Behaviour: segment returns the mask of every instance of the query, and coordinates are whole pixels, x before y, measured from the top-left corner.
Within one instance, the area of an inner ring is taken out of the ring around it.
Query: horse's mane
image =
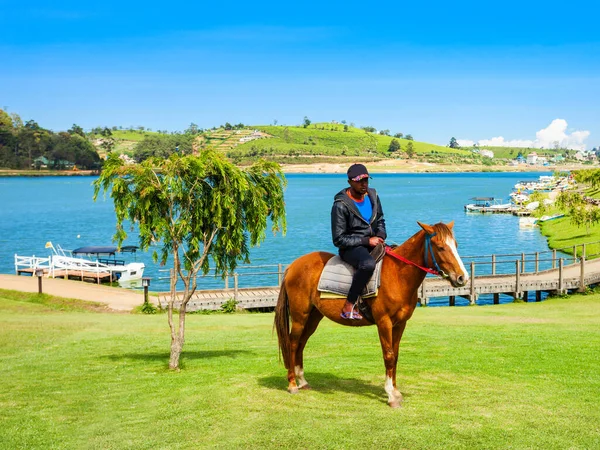
[[[432,226],[437,234],[442,240],[446,240],[447,237],[452,237],[450,238],[454,239],[454,235],[451,229],[445,224],[441,222],[433,225]],[[401,245],[402,244],[393,244],[389,245],[392,250],[395,249]]]
[[[449,238],[454,238],[454,236],[452,230],[445,224],[440,222],[431,226],[435,229],[435,232],[439,235],[442,240],[446,240],[446,238],[451,237]]]

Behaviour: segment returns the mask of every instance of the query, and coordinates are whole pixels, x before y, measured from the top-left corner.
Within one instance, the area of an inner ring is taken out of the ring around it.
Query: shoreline
[[[580,164],[567,164],[559,166],[543,166],[520,164],[518,166],[496,165],[487,166],[463,164],[458,165],[429,163],[413,160],[382,160],[369,162],[361,161],[359,157],[356,162],[362,162],[372,173],[451,173],[470,172],[474,173],[515,172],[542,172],[567,171],[594,168],[595,166]],[[330,174],[342,174],[346,172],[348,166],[352,164],[352,159],[344,162],[334,163],[292,164],[280,164],[282,169],[283,173]],[[95,171],[39,171],[0,169],[0,177],[29,177],[34,178],[52,176],[95,176],[99,174]]]
[[[401,174],[408,173],[458,173],[462,172],[481,173],[486,173],[509,172],[513,173],[522,172],[543,172],[568,171],[594,167],[592,166],[580,164],[567,164],[563,166],[539,166],[523,164],[516,166],[496,165],[488,166],[463,164],[461,165],[438,164],[409,160],[384,160],[368,162],[356,160],[363,164],[373,173],[397,173]],[[337,174],[341,174],[345,173],[348,167],[354,162],[350,160],[342,163],[287,164],[281,165],[284,173]]]

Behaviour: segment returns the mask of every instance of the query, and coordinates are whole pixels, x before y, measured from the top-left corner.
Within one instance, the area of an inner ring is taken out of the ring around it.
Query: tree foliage
[[[178,150],[178,152],[184,155],[188,155],[193,152],[194,146],[195,135],[189,134],[177,134],[165,135],[161,134],[147,135],[134,148],[133,156],[136,161],[141,162],[153,157],[163,158],[167,158]]]
[[[451,148],[460,148],[460,146],[457,141],[455,137],[451,137],[448,147]]]
[[[390,143],[388,150],[390,152],[396,152],[401,149],[401,147],[400,142],[396,139],[394,137]]]
[[[414,155],[415,154],[413,142],[408,142],[406,149],[406,153],[408,157],[408,158],[412,158]]]
[[[586,226],[586,234],[590,235],[590,228],[595,224],[600,223],[600,208],[594,205],[587,203],[585,199],[578,192],[568,191],[564,191],[556,198],[556,205],[560,208],[566,211],[572,224],[578,227]]]
[[[71,163],[82,169],[97,169],[100,165],[100,159],[96,150],[85,134],[81,135],[75,124],[69,132],[61,132],[57,133],[43,128],[33,120],[29,120],[24,125],[17,114],[9,115],[0,109],[0,167],[6,167],[16,169],[22,169],[34,167],[36,158],[43,157],[47,159],[51,168],[64,170],[66,163]]]
[[[240,169],[212,150],[204,150],[197,156],[182,156],[174,153],[168,159],[148,158],[138,165],[126,165],[115,155],[109,156],[101,175],[94,183],[94,200],[100,191],[109,192],[114,202],[117,221],[115,240],[120,245],[127,236],[125,222],[137,225],[139,232],[139,243],[142,250],[148,250],[153,243],[158,243],[160,250],[154,252],[153,257],[164,265],[172,258],[171,285],[168,318],[171,331],[171,355],[169,367],[178,369],[180,355],[184,342],[186,305],[197,288],[197,275],[201,272],[207,275],[211,262],[217,274],[223,275],[234,270],[239,261],[249,262],[249,248],[264,239],[269,219],[273,232],[286,230],[283,190],[286,182],[278,164],[261,160],[246,169]],[[184,287],[178,326],[173,323],[173,306],[176,298],[175,287],[180,280]]]

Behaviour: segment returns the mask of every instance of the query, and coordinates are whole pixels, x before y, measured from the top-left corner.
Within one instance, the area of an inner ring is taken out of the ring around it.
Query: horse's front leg
[[[399,354],[399,345],[406,325],[406,321],[402,321],[401,323],[393,327],[392,332],[392,338],[394,353],[394,363],[392,379],[393,385],[393,391],[394,395],[400,404],[403,400],[401,392],[397,389],[396,378],[397,366]]]
[[[394,350],[394,345],[393,336],[394,334],[390,319],[386,318],[380,323],[378,323],[378,330],[386,371],[385,391],[388,395],[388,405],[394,408],[399,407],[401,403],[401,399],[396,396],[395,391],[398,392],[395,386],[395,371],[397,354]]]

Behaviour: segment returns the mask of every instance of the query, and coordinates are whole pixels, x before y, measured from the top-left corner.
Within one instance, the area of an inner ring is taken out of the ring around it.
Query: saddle
[[[335,298],[346,297],[350,288],[355,270],[351,265],[343,261],[339,255],[336,255],[327,262],[321,274],[317,289],[322,293],[320,298]],[[380,281],[382,261],[385,254],[385,246],[379,243],[370,253],[376,261],[376,266],[374,272],[366,286],[361,294],[362,299],[376,296]]]

